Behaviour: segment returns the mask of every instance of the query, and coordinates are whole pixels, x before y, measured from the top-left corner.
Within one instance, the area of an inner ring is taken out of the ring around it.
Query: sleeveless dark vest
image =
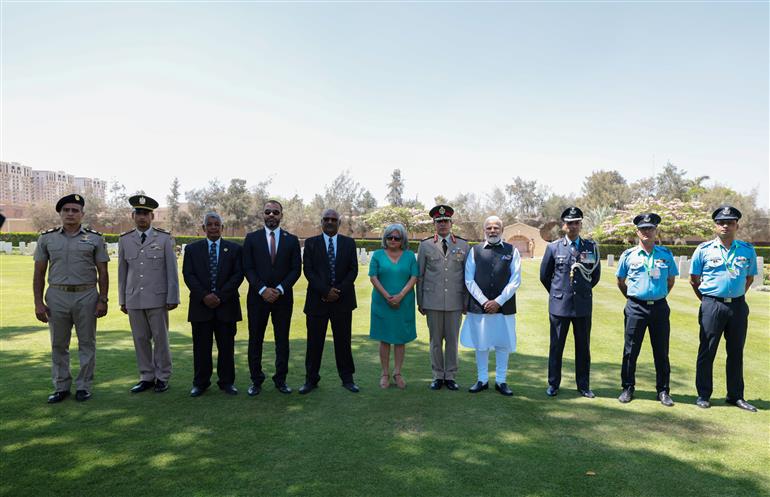
[[[510,278],[513,246],[504,242],[502,244],[484,247],[484,243],[477,244],[472,248],[476,267],[474,280],[487,298],[493,299],[500,295]],[[507,315],[516,314],[516,299],[515,295],[505,303],[498,312]],[[484,314],[483,306],[469,294],[468,313]]]

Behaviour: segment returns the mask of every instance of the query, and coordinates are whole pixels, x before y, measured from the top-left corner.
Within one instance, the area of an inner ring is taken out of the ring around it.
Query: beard
[[[499,235],[495,235],[497,236],[487,236],[486,238],[488,243],[493,244],[493,245],[496,244],[500,242],[501,238]]]

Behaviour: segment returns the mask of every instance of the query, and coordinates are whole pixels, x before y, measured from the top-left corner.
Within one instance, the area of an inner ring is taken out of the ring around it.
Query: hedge
[[[10,242],[17,246],[19,242],[30,242],[37,241],[40,233],[34,232],[15,232],[11,233],[0,233],[0,241]],[[619,244],[599,244],[599,251],[603,258],[610,254],[614,254],[617,259],[630,246]],[[676,256],[684,256],[691,257],[696,247],[693,245],[665,245]],[[378,239],[356,239],[356,246],[371,251],[381,248],[381,241]],[[176,236],[175,238],[177,245],[188,244],[203,238],[202,236]],[[766,260],[770,260],[770,247],[764,246],[755,246],[756,254],[762,257]],[[119,238],[119,234],[104,234],[105,241],[109,243],[116,243]],[[420,240],[409,240],[410,249],[416,252],[419,246]],[[222,237],[225,239],[243,245],[244,237]],[[475,242],[469,242],[473,245]]]

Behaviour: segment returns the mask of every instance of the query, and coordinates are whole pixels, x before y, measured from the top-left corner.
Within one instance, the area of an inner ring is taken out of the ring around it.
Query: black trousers
[[[276,356],[275,363],[275,374],[272,378],[276,385],[285,384],[288,371],[289,349],[289,334],[293,305],[275,305],[264,302],[260,302],[248,308],[249,343],[248,348],[248,358],[251,380],[256,385],[261,385],[265,379],[265,375],[262,369],[262,352],[265,332],[269,319],[273,324]]]
[[[237,327],[237,322],[223,322],[215,319],[207,322],[191,322],[193,343],[194,375],[193,385],[204,389],[210,387],[213,366],[212,361],[212,349],[215,337],[218,351],[217,364],[218,386],[233,385],[235,377],[234,356],[234,343]]]
[[[355,369],[351,348],[352,311],[341,311],[323,315],[306,315],[307,337],[307,347],[305,364],[306,370],[306,383],[317,384],[321,378],[319,374],[328,325],[331,321],[336,364],[338,373],[343,383],[352,383]]]
[[[743,352],[747,331],[749,309],[743,297],[735,298],[729,303],[704,295],[701,304],[699,313],[700,337],[700,343],[696,366],[696,388],[699,396],[704,398],[709,399],[713,391],[713,364],[722,334],[724,334],[726,345],[726,369],[727,399],[733,401],[744,399],[743,360]]]
[[[625,326],[624,339],[624,351],[622,359],[621,379],[623,388],[634,387],[637,361],[644,339],[645,331],[649,328],[650,341],[652,348],[656,374],[656,391],[670,393],[670,374],[669,351],[670,325],[670,309],[665,299],[659,299],[649,306],[643,301],[639,301],[629,298],[624,310],[624,322]]]
[[[590,358],[590,342],[591,316],[577,317],[565,317],[549,314],[550,326],[550,341],[548,371],[548,384],[555,388],[559,388],[561,380],[562,357],[570,324],[572,324],[575,344],[575,361],[576,383],[578,389],[589,390]]]

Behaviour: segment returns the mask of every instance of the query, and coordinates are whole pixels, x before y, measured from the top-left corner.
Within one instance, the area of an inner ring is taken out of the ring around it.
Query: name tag
[[[591,264],[595,263],[596,261],[595,255],[593,251],[584,251],[586,252],[581,252],[580,257],[580,262]]]

